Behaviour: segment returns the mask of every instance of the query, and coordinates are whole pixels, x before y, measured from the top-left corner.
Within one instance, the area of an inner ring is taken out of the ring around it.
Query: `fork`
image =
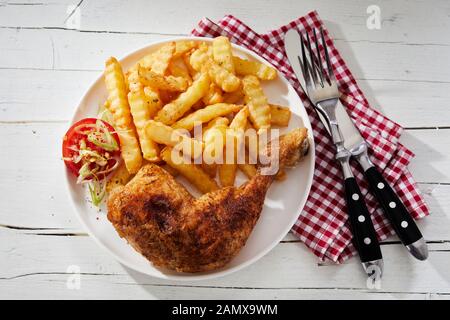
[[[383,262],[380,247],[370,215],[359,187],[354,176],[349,163],[352,154],[344,145],[345,141],[340,129],[336,114],[336,108],[338,104],[340,95],[328,52],[322,28],[320,29],[321,41],[324,46],[326,69],[324,69],[317,36],[314,28],[313,33],[314,40],[313,45],[308,33],[306,33],[306,39],[299,33],[301,44],[301,57],[297,56],[301,67],[306,87],[307,94],[320,118],[329,132],[332,140],[336,148],[336,159],[340,164],[344,179],[345,195],[349,219],[352,232],[354,245],[358,252],[364,269],[369,276],[377,269],[381,277],[383,266]],[[313,46],[314,44],[317,54],[314,53]]]

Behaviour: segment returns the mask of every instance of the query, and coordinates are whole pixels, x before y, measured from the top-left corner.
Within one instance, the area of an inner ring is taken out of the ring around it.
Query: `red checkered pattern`
[[[280,28],[261,35],[256,33],[241,21],[230,15],[215,23],[205,17],[191,33],[196,36],[214,37],[222,35],[227,37],[233,42],[250,49],[270,62],[283,74],[297,91],[307,110],[313,128],[316,148],[316,158],[314,179],[308,200],[292,231],[316,255],[322,260],[329,260],[341,263],[356,253],[351,241],[352,236],[346,213],[342,175],[339,167],[335,160],[335,150],[326,130],[305,97],[285,55],[283,38],[285,33],[292,28],[304,32],[312,32],[312,28],[323,28],[327,45],[330,51],[330,57],[342,95],[341,99],[357,127],[369,145],[369,154],[373,162],[383,173],[387,181],[392,185],[415,219],[427,216],[430,212],[407,167],[414,154],[398,142],[403,128],[384,116],[379,111],[372,109],[336,48],[330,35],[316,12],[312,12],[299,18]],[[374,226],[380,240],[385,239],[394,232],[373,196],[369,193],[367,184],[359,167],[353,166],[354,172],[365,197]]]

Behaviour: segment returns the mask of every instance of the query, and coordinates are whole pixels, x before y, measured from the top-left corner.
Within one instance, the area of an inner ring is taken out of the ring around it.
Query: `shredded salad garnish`
[[[107,176],[119,166],[120,160],[120,145],[118,136],[114,129],[109,123],[102,119],[86,118],[76,123],[69,129],[64,137],[63,144],[63,159],[66,165],[72,173],[76,175],[78,184],[88,184],[88,189],[93,205],[98,207],[102,202],[106,194],[106,182]]]

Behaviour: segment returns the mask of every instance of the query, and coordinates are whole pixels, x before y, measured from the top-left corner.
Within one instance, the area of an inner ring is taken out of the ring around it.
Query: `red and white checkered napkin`
[[[414,155],[411,151],[399,143],[402,127],[384,116],[376,110],[371,108],[344,61],[335,47],[329,33],[316,12],[312,12],[299,18],[280,28],[265,34],[258,34],[233,16],[228,15],[216,23],[204,17],[191,33],[196,36],[216,37],[221,35],[226,36],[233,42],[252,50],[273,64],[290,82],[297,91],[307,109],[312,126],[316,147],[316,158],[314,179],[308,200],[292,231],[296,235],[322,260],[342,262],[356,253],[351,240],[352,236],[347,218],[342,175],[335,158],[335,150],[326,130],[305,97],[285,55],[283,37],[289,29],[311,32],[312,28],[323,28],[327,44],[331,52],[330,56],[342,95],[341,99],[361,133],[368,143],[370,158],[383,173],[388,182],[392,185],[415,219],[427,216],[430,212],[407,166]],[[386,239],[393,230],[371,193],[368,193],[368,186],[359,167],[355,166],[353,168],[363,193],[377,233],[380,240]]]

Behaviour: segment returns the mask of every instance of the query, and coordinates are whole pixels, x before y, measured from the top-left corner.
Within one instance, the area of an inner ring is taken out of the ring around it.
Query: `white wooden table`
[[[424,299],[450,299],[450,32],[450,1],[335,1],[331,0],[275,1],[186,1],[180,0],[140,1],[72,0],[60,1],[38,0],[0,1],[0,294],[0,298],[141,298],[158,299],[185,298],[324,299],[331,298],[386,299],[401,298]],[[319,265],[315,257],[303,245],[290,235],[265,257],[247,269],[217,280],[200,282],[169,282],[148,277],[125,268],[95,244],[82,229],[70,205],[63,182],[63,164],[60,158],[60,143],[69,119],[81,96],[101,71],[105,58],[111,55],[120,57],[155,40],[188,34],[198,20],[205,15],[215,20],[230,12],[261,32],[277,27],[313,9],[317,10],[328,26],[338,46],[372,104],[406,128],[401,141],[417,154],[410,167],[432,210],[432,216],[419,223],[429,244],[430,256],[426,263],[412,259],[395,237],[384,242],[382,248],[385,259],[385,273],[380,290],[368,289],[358,261],[354,258],[343,266]],[[381,30],[369,30],[366,25],[368,6],[374,4],[381,8]],[[81,271],[80,289],[66,284],[70,276],[66,271]],[[72,30],[80,16],[79,30]]]

